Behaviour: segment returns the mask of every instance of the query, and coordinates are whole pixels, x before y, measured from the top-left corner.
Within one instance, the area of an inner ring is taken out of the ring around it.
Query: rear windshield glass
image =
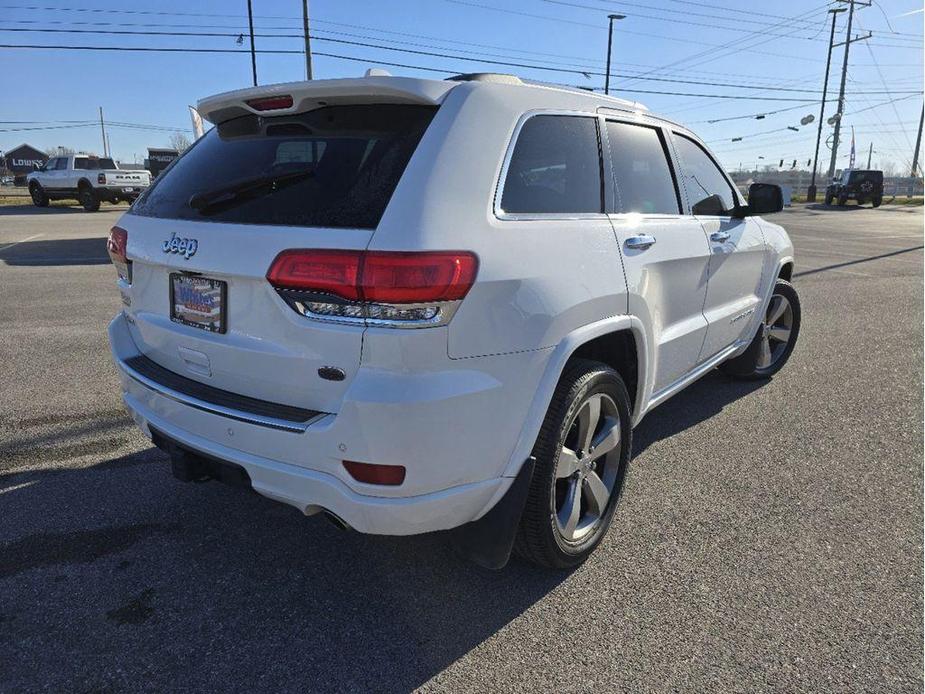
[[[74,164],[75,169],[87,170],[116,169],[116,166],[114,162],[111,158],[92,158],[76,157]]]
[[[874,182],[876,183],[882,181],[883,176],[882,171],[866,170],[868,171],[851,171],[849,181],[851,183],[857,183],[867,181]]]
[[[293,116],[261,117],[249,115],[233,119],[214,128],[177,159],[132,207],[133,214],[151,217],[250,224],[368,228],[376,227],[409,160],[435,112],[435,106],[381,105],[332,106]]]

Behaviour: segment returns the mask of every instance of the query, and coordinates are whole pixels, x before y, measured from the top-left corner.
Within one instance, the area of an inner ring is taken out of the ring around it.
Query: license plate
[[[122,192],[126,193],[130,193],[134,191],[134,188],[128,187],[122,189]]]
[[[226,333],[226,312],[227,282],[198,276],[173,273],[169,275],[170,285],[170,317],[172,321],[216,333]]]

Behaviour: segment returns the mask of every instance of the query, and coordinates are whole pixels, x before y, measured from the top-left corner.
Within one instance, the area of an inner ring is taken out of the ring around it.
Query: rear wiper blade
[[[273,192],[289,184],[314,176],[314,170],[306,170],[285,174],[269,175],[243,180],[224,187],[192,195],[188,202],[189,207],[202,212],[215,207],[250,198],[255,194],[268,188]]]

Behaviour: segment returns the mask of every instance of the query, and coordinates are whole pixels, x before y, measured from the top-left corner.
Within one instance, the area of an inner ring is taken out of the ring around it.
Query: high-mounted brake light
[[[271,284],[291,300],[290,304],[303,313],[345,318],[400,322],[426,321],[430,324],[439,324],[450,318],[450,305],[465,297],[476,277],[478,261],[473,253],[465,251],[407,252],[327,250],[288,250],[278,254],[266,275]]]
[[[246,104],[255,110],[260,111],[265,111],[286,109],[293,106],[293,97],[289,95],[263,97],[254,99],[246,100]]]
[[[127,282],[131,283],[131,263],[127,257],[127,231],[121,227],[115,226],[111,228],[107,243],[107,250],[111,260],[117,270],[119,277]]]

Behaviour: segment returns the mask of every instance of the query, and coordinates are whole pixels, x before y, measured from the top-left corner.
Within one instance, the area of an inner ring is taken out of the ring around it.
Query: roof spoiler
[[[214,124],[218,124],[239,116],[251,114],[270,115],[283,115],[303,112],[330,105],[343,104],[381,103],[439,105],[449,91],[459,84],[453,82],[375,75],[367,77],[296,82],[254,87],[219,94],[200,100],[197,105],[197,110],[204,119]]]

